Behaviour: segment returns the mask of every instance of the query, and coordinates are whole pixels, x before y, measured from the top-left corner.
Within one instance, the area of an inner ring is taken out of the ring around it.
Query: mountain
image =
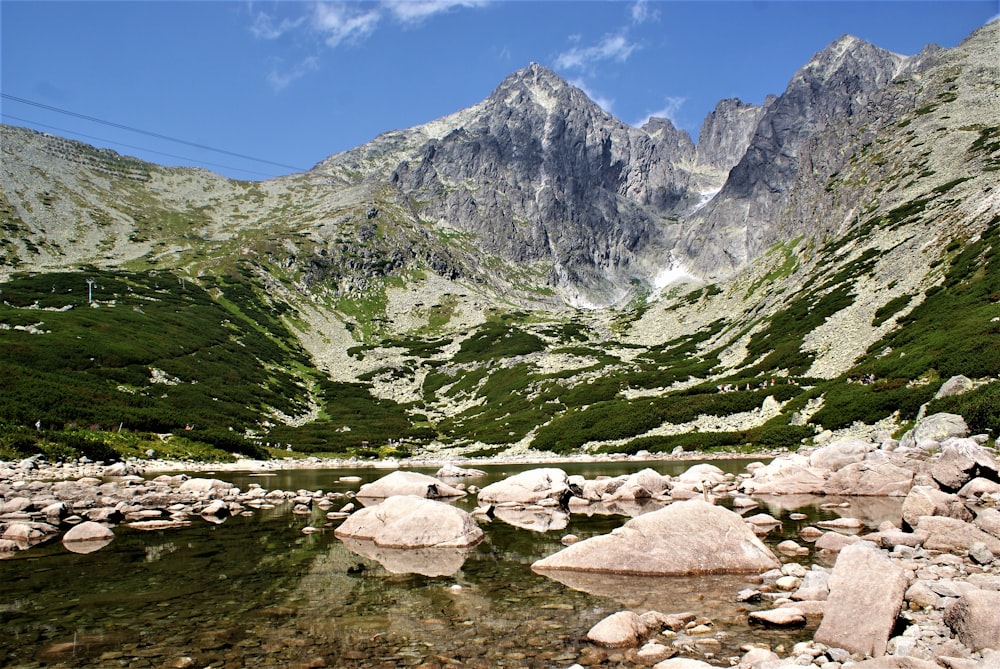
[[[526,450],[627,452],[757,444],[793,446],[828,429],[871,437],[910,422],[923,407],[964,411],[977,430],[998,430],[997,304],[1000,299],[1000,199],[995,188],[1000,157],[999,26],[993,22],[950,50],[931,46],[914,56],[899,56],[847,35],[820,51],[793,75],[785,91],[759,106],[723,99],[704,122],[697,142],[663,118],[637,129],[618,121],[549,69],[533,64],[508,76],[483,102],[422,126],[387,133],[301,173],[262,182],[231,181],[203,170],[166,168],[47,134],[3,125],[0,185],[0,375],[11,380],[0,406],[0,449],[51,448],[32,426],[38,420],[65,436],[71,425],[184,435],[193,421],[201,441],[247,452],[278,443],[306,452],[396,453],[405,448],[468,453]],[[975,390],[959,399],[933,399],[940,382],[958,373],[972,378]],[[64,437],[72,449],[91,442]]]

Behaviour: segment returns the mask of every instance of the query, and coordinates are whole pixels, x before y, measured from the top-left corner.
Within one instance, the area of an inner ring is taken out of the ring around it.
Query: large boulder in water
[[[481,489],[478,496],[479,502],[483,504],[517,503],[522,504],[534,504],[544,499],[560,499],[569,493],[568,475],[560,468],[538,468],[525,471],[489,485]]]
[[[415,496],[395,496],[387,499],[376,505],[359,510],[346,519],[335,531],[336,536],[353,538],[372,541],[376,546],[396,548],[449,547],[474,546],[482,540],[483,532],[469,513],[448,504]]]
[[[395,496],[414,496],[430,499],[459,497],[464,496],[465,492],[427,475],[416,472],[400,471],[395,471],[373,482],[361,486],[357,494],[358,498],[366,498],[383,499]]]
[[[761,573],[781,566],[775,556],[754,534],[738,514],[698,499],[674,503],[662,509],[635,518],[610,534],[595,537],[579,542],[533,564],[531,568],[540,572],[564,570],[649,575],[680,575],[742,573]]]

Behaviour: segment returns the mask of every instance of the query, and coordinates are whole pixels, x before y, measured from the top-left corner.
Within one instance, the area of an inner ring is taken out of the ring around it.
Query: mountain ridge
[[[616,120],[555,74],[535,64],[511,74],[484,101],[420,127],[386,132],[365,145],[329,157],[309,171],[262,182],[232,181],[206,171],[161,167],[53,136],[4,126],[0,253],[2,341],[29,352],[50,336],[86,366],[88,350],[72,348],[98,312],[130,325],[154,304],[170,304],[161,290],[190,290],[212,346],[227,342],[227,355],[252,343],[257,367],[283,370],[282,383],[302,396],[293,406],[262,407],[261,421],[217,415],[211,418],[241,435],[291,443],[306,451],[364,441],[365,415],[391,416],[402,437],[448,452],[617,449],[621,452],[764,442],[793,446],[827,429],[870,436],[912,420],[943,375],[968,374],[990,398],[1000,364],[985,345],[996,334],[1000,201],[995,175],[1000,166],[999,27],[992,23],[952,49],[929,48],[905,59],[852,38],[837,40],[795,73],[786,91],[758,106],[723,99],[705,119],[697,144],[666,120],[652,119],[640,129]],[[190,406],[209,407],[226,389],[184,359],[134,355],[110,355],[79,382],[114,402],[170,402],[172,393],[210,393]],[[87,277],[118,288],[91,312],[79,291]],[[717,394],[717,385],[760,388],[774,379],[788,380],[775,394]],[[21,360],[0,356],[10,378],[31,379]],[[220,323],[211,301],[241,317]],[[162,378],[178,379],[178,389],[162,391]],[[863,377],[879,380],[865,387],[845,380]],[[1,422],[33,408],[0,412]],[[156,430],[171,427],[157,408]]]

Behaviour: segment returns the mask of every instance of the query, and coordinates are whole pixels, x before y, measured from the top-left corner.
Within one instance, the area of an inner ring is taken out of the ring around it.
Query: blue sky
[[[897,53],[912,55],[931,42],[949,48],[998,15],[998,1],[793,2],[760,0],[733,2],[555,2],[452,0],[376,2],[90,1],[0,0],[2,122],[67,136],[165,165],[199,165],[234,178],[259,179],[309,168],[327,156],[366,142],[381,133],[430,121],[484,100],[504,77],[534,61],[551,67],[624,122],[640,125],[650,115],[667,116],[697,139],[698,127],[719,99],[734,97],[760,104],[769,93],[780,94],[795,71],[833,40],[847,32]]]

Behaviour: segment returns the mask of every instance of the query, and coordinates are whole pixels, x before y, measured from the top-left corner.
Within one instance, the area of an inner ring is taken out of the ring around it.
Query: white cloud
[[[613,99],[601,95],[590,89],[588,85],[584,80],[578,78],[568,82],[572,85],[581,90],[594,102],[606,112],[611,114],[614,103]]]
[[[652,118],[665,118],[670,120],[674,126],[679,126],[676,116],[680,109],[686,101],[686,98],[678,96],[671,96],[666,99],[665,105],[661,108],[650,113],[640,120],[632,124],[636,128],[642,127]]]
[[[630,14],[633,24],[641,24],[650,21],[656,21],[659,17],[659,12],[650,8],[649,0],[638,0],[630,6]]]
[[[271,16],[263,12],[259,12],[254,15],[253,23],[250,27],[250,31],[253,36],[259,39],[268,40],[274,40],[300,27],[305,22],[305,17],[301,16],[295,19],[284,18],[279,23],[275,24],[275,19]]]
[[[624,63],[639,46],[630,40],[623,31],[618,33],[605,35],[597,45],[585,47],[574,47],[559,54],[556,58],[556,66],[563,69],[585,69],[599,62],[611,60]]]
[[[418,23],[433,15],[449,11],[454,8],[480,7],[487,4],[486,0],[389,0],[383,4],[397,21],[406,24]]]
[[[346,3],[317,3],[314,7],[310,22],[311,27],[323,36],[325,44],[330,48],[334,48],[345,42],[356,43],[365,39],[374,31],[382,16],[378,8],[373,8],[367,5]]]
[[[266,77],[267,82],[272,88],[276,92],[281,90],[310,72],[319,69],[319,60],[317,56],[309,56],[291,68],[285,69],[280,69],[278,65],[273,66],[271,70]]]
[[[293,18],[285,17],[279,21],[275,15],[262,11],[254,11],[250,4],[252,20],[249,31],[255,38],[269,41],[297,33],[304,33],[299,45],[315,44],[317,34],[325,48],[335,49],[343,45],[358,45],[372,35],[384,20],[391,20],[404,26],[418,25],[432,16],[458,8],[477,8],[487,5],[490,0],[384,0],[378,3],[339,0],[335,2],[319,1],[312,3],[304,14]],[[310,72],[320,68],[320,56],[316,54],[302,59],[297,65],[287,68],[273,67],[266,78],[274,90],[280,90]],[[302,7],[302,5],[290,3],[275,3],[284,7]]]

